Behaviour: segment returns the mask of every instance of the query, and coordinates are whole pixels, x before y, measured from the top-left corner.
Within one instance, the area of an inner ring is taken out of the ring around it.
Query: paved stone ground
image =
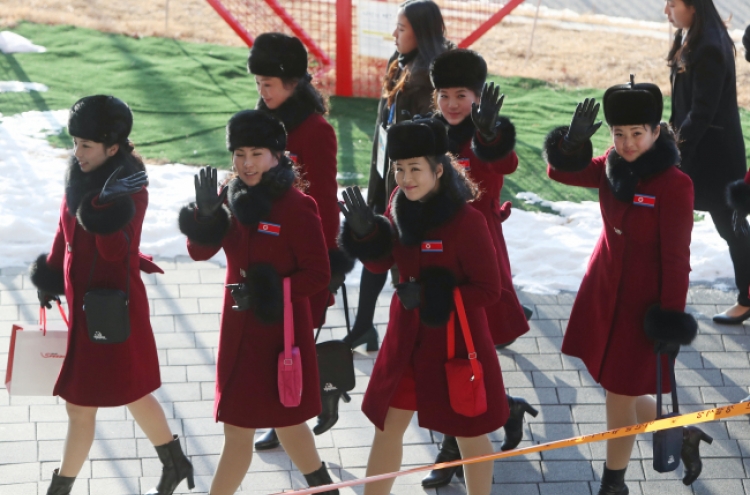
[[[166,275],[144,275],[150,297],[152,320],[158,346],[163,385],[157,393],[175,433],[179,433],[196,468],[198,493],[206,493],[222,444],[222,428],[211,419],[218,328],[224,270],[209,262],[199,263],[182,259],[160,261]],[[531,331],[499,355],[509,393],[522,396],[540,408],[541,414],[526,424],[524,446],[605,430],[603,393],[578,361],[560,355],[561,340],[574,297],[573,293],[545,296],[521,293],[522,302],[535,308]],[[750,348],[750,327],[716,327],[706,318],[733,301],[732,295],[706,286],[693,286],[690,291],[689,308],[700,320],[700,333],[693,346],[680,353],[678,378],[684,411],[697,410],[738,401],[747,395],[750,384],[748,352]],[[0,389],[0,495],[45,494],[52,470],[57,467],[66,430],[66,417],[63,402],[55,398],[9,397],[5,389]],[[640,437],[627,475],[631,494],[750,494],[750,424],[745,417],[705,426],[715,440],[712,446],[703,448],[705,468],[702,477],[689,489],[680,482],[682,469],[664,476],[652,470],[650,438]],[[73,494],[114,495],[145,493],[157,480],[161,467],[151,446],[124,407],[100,410],[95,443],[74,490]],[[493,494],[532,495],[595,495],[604,457],[604,444],[595,444],[496,462]],[[350,404],[341,404],[341,419],[334,429],[316,438],[320,452],[338,480],[363,477],[374,428],[359,410],[376,354],[359,351],[356,355],[357,385]],[[37,314],[36,295],[23,269],[0,270],[0,374],[4,377],[11,321],[33,321]],[[242,487],[243,493],[264,494],[305,486],[302,478],[281,449],[256,454]],[[438,434],[419,428],[415,422],[405,436],[404,468],[431,463],[437,451]],[[329,312],[329,324],[322,338],[344,337],[344,311],[338,306]],[[399,478],[393,493],[421,494],[420,475]],[[385,329],[390,292],[382,294],[375,317],[382,336]],[[466,493],[462,483],[456,481],[437,492],[441,495]],[[491,436],[497,449],[503,439],[502,429]],[[341,494],[362,493],[360,488],[343,490]],[[357,302],[357,291],[352,287],[349,300]]]

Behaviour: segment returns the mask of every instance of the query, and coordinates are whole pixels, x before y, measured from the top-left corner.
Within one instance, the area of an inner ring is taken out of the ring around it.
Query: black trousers
[[[733,210],[727,207],[724,208],[714,209],[708,211],[720,236],[727,242],[731,259],[733,263],[735,275],[735,283],[739,292],[737,299],[738,303],[744,306],[750,306],[750,298],[748,295],[750,288],[750,239],[743,237],[739,237],[734,233],[732,220]]]

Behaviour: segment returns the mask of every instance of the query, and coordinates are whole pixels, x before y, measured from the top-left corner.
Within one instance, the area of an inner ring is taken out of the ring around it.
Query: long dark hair
[[[444,52],[451,45],[446,37],[446,26],[439,7],[433,0],[408,0],[399,6],[403,11],[413,30],[417,43],[418,54],[412,65],[412,69],[404,69],[396,81],[396,75],[399,70],[399,60],[394,60],[388,68],[383,87],[384,91],[383,96],[388,99],[388,104],[392,104],[396,93],[404,87],[412,70],[418,69],[428,69],[434,58]]]
[[[439,180],[441,189],[456,203],[469,202],[480,198],[481,194],[478,184],[465,174],[465,170],[457,161],[453,155],[447,153],[439,156],[427,156],[425,157],[432,171],[436,172],[438,165],[442,165],[443,173]]]
[[[721,17],[712,0],[682,0],[687,7],[694,7],[695,11],[693,19],[693,23],[689,30],[684,43],[682,42],[683,32],[683,28],[676,31],[673,43],[667,58],[668,65],[679,72],[684,72],[691,62],[690,55],[697,44],[707,29],[716,29],[734,49],[734,43],[731,39],[727,30],[726,24]]]
[[[326,115],[329,110],[328,98],[321,93],[312,83],[312,77],[307,73],[303,78],[281,78],[283,85],[287,88],[296,85],[295,89],[295,93],[303,102],[308,104],[317,113],[321,115]]]

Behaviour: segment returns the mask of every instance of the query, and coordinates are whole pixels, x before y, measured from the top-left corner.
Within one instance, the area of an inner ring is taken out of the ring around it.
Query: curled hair
[[[146,171],[145,165],[141,156],[135,150],[135,146],[133,142],[126,138],[126,139],[111,143],[102,143],[106,149],[117,144],[119,147],[115,156],[118,156],[134,165],[135,169],[139,171]]]
[[[730,43],[736,54],[736,50],[727,30],[726,23],[719,14],[712,0],[682,0],[687,7],[694,7],[695,11],[693,23],[688,31],[684,44],[682,40],[684,29],[677,29],[672,46],[667,57],[668,65],[679,73],[685,72],[691,63],[690,56],[707,29],[713,28],[719,31],[721,37],[725,37],[725,41]]]
[[[312,78],[308,73],[304,77],[300,78],[293,77],[281,78],[283,84],[285,88],[295,87],[295,92],[298,98],[304,103],[308,104],[317,113],[321,115],[327,115],[329,110],[329,104],[328,97],[323,95],[312,83]]]

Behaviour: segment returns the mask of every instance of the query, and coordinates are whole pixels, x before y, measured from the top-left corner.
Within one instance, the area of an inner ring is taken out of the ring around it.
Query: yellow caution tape
[[[278,495],[282,493],[298,495],[307,495],[347,487],[365,484],[420,472],[453,467],[469,464],[492,461],[539,452],[549,451],[572,446],[609,440],[668,429],[715,421],[743,415],[750,414],[750,402],[743,402],[737,404],[695,412],[597,433],[580,436],[498,453],[425,466],[358,479],[293,491],[278,492],[272,495]]]

